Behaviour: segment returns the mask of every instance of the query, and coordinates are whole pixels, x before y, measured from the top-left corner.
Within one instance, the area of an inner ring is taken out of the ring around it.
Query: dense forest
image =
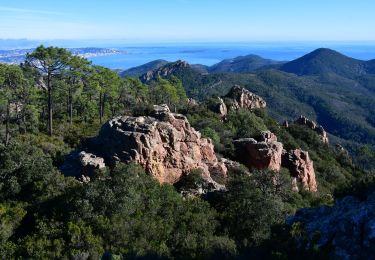
[[[204,94],[198,104],[192,106],[187,97],[195,97],[206,90],[192,87],[192,74],[179,75],[142,82],[139,78],[121,77],[112,70],[94,65],[62,48],[40,46],[27,56],[25,62],[20,65],[0,65],[0,138],[0,259],[24,258],[31,259],[92,259],[155,258],[194,259],[272,258],[277,259],[324,258],[330,255],[329,248],[322,250],[309,240],[302,225],[289,225],[286,220],[300,208],[334,204],[335,200],[350,194],[362,199],[374,190],[375,172],[370,168],[375,160],[375,154],[371,146],[363,145],[365,137],[355,135],[356,129],[347,135],[348,140],[353,136],[361,145],[351,154],[321,142],[315,131],[297,125],[282,127],[274,117],[275,113],[266,109],[230,111],[225,121],[210,109],[215,95],[222,95],[222,89]],[[314,163],[319,189],[316,193],[292,191],[290,176],[284,168],[278,174],[268,170],[254,170],[249,175],[245,168],[229,172],[227,180],[216,180],[225,183],[228,191],[209,193],[202,196],[185,197],[180,194],[181,189],[195,187],[200,181],[201,175],[193,170],[179,185],[161,184],[146,173],[144,169],[135,164],[119,164],[114,167],[102,169],[87,184],[63,175],[59,169],[69,153],[83,146],[88,138],[95,136],[107,120],[118,115],[148,115],[154,104],[167,104],[174,111],[185,115],[193,127],[212,140],[218,156],[234,159],[233,139],[252,137],[267,129],[274,132],[287,149],[301,148],[308,151]],[[267,80],[283,89],[301,90],[288,81],[292,76],[271,70],[260,74],[256,77],[268,77],[258,81],[260,90]],[[324,110],[326,100],[310,100],[307,89],[300,96]],[[303,78],[299,83],[313,82],[315,78]],[[238,79],[251,78],[247,75],[238,75]],[[289,102],[303,103],[300,98]],[[202,76],[196,76],[195,80],[202,80]],[[283,96],[282,102],[290,100]],[[233,79],[236,75],[224,76]],[[210,77],[222,77],[218,74]]]

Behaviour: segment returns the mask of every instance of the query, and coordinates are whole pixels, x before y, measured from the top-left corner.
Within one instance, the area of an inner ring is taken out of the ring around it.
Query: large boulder
[[[327,144],[329,143],[329,139],[328,138],[327,133],[321,125],[318,125],[313,121],[304,116],[301,115],[299,118],[294,121],[294,124],[304,126],[314,131],[318,134],[320,138],[323,143]]]
[[[104,160],[104,159],[93,154],[83,151],[79,153],[79,157],[80,161],[84,168],[88,169],[92,168],[93,169],[102,169],[106,167]]]
[[[313,164],[313,162],[310,158],[308,152],[300,149],[295,149],[297,150],[292,150],[288,152],[284,151],[282,158],[282,166],[288,168],[290,172],[293,179],[293,190],[298,191],[299,189],[296,182],[302,183],[303,188],[308,191],[313,192],[317,192],[317,186]]]
[[[60,168],[63,173],[68,176],[74,176],[80,179],[84,176],[89,178],[91,176],[98,170],[104,169],[106,166],[104,159],[94,154],[83,151],[74,151],[68,155],[64,163]]]
[[[308,237],[309,242],[315,241],[315,246],[324,250],[330,249],[330,258],[335,259],[375,259],[375,192],[366,199],[362,201],[354,197],[349,196],[339,200],[332,207],[324,206],[317,208],[308,208],[297,211],[296,215],[288,220],[288,224],[302,223]]]
[[[161,183],[168,183],[173,184],[180,180],[181,176],[188,174],[194,169],[200,169],[205,180],[212,181],[211,174],[226,177],[227,169],[224,163],[219,161],[215,154],[213,145],[210,139],[201,138],[201,134],[193,129],[184,115],[171,113],[167,105],[162,106],[155,106],[154,112],[149,116],[132,117],[130,116],[121,116],[114,118],[103,125],[98,136],[95,139],[93,143],[97,152],[110,166],[118,162],[134,162],[140,165]]]
[[[278,142],[277,138],[274,134],[269,131],[263,131],[260,136],[255,139],[253,138],[245,138],[234,141],[236,152],[236,158],[246,166],[250,169],[254,168],[259,169],[268,169],[279,172],[280,170],[282,158],[283,147],[282,143]]]

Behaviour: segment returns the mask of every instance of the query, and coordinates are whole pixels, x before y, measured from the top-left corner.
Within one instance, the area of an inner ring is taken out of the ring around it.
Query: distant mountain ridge
[[[138,77],[148,72],[159,68],[169,63],[168,61],[161,59],[153,61],[147,63],[140,66],[134,67],[124,71],[119,74],[123,77]]]
[[[279,69],[285,72],[293,73],[300,76],[309,75],[317,75],[333,73],[348,78],[352,78],[375,72],[375,60],[365,61],[352,58],[344,55],[336,51],[329,49],[324,48],[320,48],[295,60],[289,62],[282,65]]]
[[[252,72],[259,69],[269,66],[274,65],[280,65],[286,62],[277,61],[269,59],[265,59],[257,55],[248,55],[246,56],[241,56],[231,59],[227,59],[220,62],[210,67],[209,67],[208,71],[211,73],[233,72],[236,73],[245,73]]]
[[[261,69],[273,67],[278,67],[286,62],[281,61],[277,61],[269,59],[265,59],[257,55],[248,55],[246,56],[241,56],[231,59],[226,59],[218,63],[211,66],[208,66],[200,64],[189,64],[190,67],[203,74],[212,73],[224,73],[228,72],[239,73],[247,73],[255,71]],[[133,77],[139,77],[147,73],[158,69],[168,64],[172,65],[177,62],[169,62],[165,60],[159,59],[160,60],[155,60],[142,65],[125,70],[119,74],[124,77],[128,76]]]
[[[349,142],[351,146],[365,143],[375,146],[375,79],[375,60],[364,61],[351,58],[330,49],[318,49],[308,54],[290,62],[265,66],[253,70],[254,59],[259,60],[256,56],[246,56],[224,61],[213,67],[224,66],[223,72],[210,72],[210,67],[191,65],[183,61],[173,62],[147,72],[139,78],[146,84],[160,77],[167,78],[173,75],[181,80],[189,97],[201,100],[211,96],[222,96],[234,85],[241,85],[256,94],[264,97],[268,104],[271,115],[279,120],[292,119],[302,114],[309,117],[325,127],[328,132],[341,142]],[[231,66],[232,60],[240,61],[241,66]]]

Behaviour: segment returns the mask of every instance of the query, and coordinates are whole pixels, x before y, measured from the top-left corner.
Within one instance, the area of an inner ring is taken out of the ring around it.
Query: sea
[[[231,59],[240,56],[254,54],[264,58],[282,61],[289,61],[300,57],[318,48],[330,48],[356,59],[367,60],[375,59],[375,42],[299,42],[282,42],[278,43],[272,42],[258,42],[254,43],[189,43],[183,44],[170,43],[140,44],[123,46],[99,46],[120,50],[120,53],[110,55],[93,57],[89,58],[93,63],[113,69],[125,70],[134,67],[142,65],[148,62],[160,59],[171,61],[184,60],[191,64],[200,64],[210,66],[225,59]]]

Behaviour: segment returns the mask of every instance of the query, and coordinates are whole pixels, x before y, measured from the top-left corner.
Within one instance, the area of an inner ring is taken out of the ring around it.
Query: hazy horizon
[[[0,50],[25,49],[31,49],[41,44],[70,48],[83,48],[87,47],[112,48],[118,50],[114,53],[105,55],[95,55],[88,58],[95,64],[114,69],[127,69],[145,64],[152,61],[161,59],[172,62],[178,60],[184,60],[191,64],[199,64],[210,66],[225,59],[231,59],[239,56],[256,55],[269,59],[281,61],[289,61],[300,57],[318,48],[330,48],[350,57],[363,60],[371,60],[375,58],[375,43],[367,42],[322,42],[318,41],[314,42],[259,42],[205,43],[193,42],[187,43],[181,42],[173,43],[169,42],[159,43],[130,43],[114,41],[31,41],[25,40],[0,40]]]

